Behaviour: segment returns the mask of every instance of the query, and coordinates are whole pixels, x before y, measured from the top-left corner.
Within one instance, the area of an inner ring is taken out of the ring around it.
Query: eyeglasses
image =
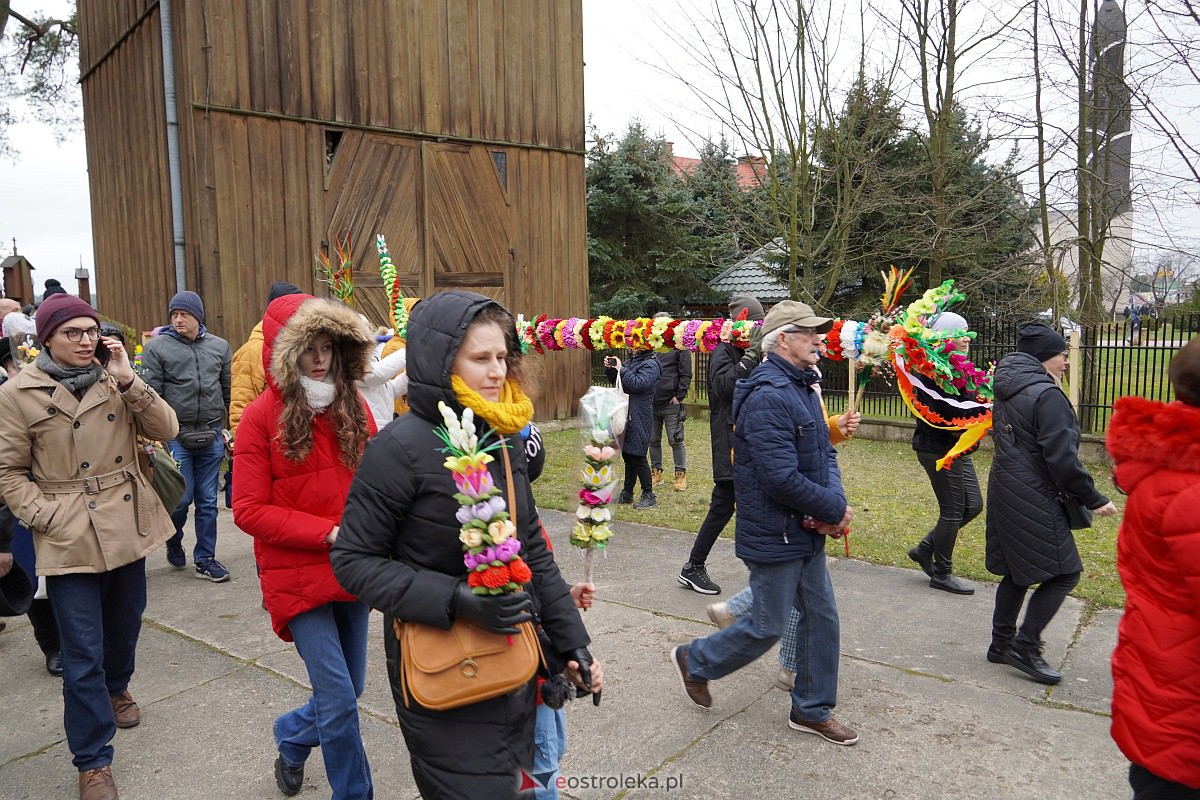
[[[808,327],[791,326],[780,332],[790,334],[798,334],[808,336],[814,336],[818,335],[818,331],[814,328]]]
[[[93,327],[85,330],[74,328],[63,328],[61,331],[69,341],[77,343],[81,341],[85,335],[92,341],[98,341],[101,335],[99,327]]]

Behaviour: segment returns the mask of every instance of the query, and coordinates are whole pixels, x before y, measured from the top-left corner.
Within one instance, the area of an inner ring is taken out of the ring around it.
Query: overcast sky
[[[670,55],[672,31],[686,32],[697,13],[678,10],[707,6],[706,0],[584,0],[585,111],[599,133],[620,135],[632,119],[639,119],[651,134],[660,134],[674,142],[677,154],[696,155],[696,137],[717,138],[722,133],[717,122],[689,111],[696,103],[688,91],[653,65],[668,59],[695,80],[684,59]],[[0,256],[10,255],[14,236],[20,252],[35,265],[35,285],[39,293],[46,278],[55,277],[74,292],[74,272],[81,262],[94,275],[84,143],[81,132],[59,146],[52,131],[36,123],[24,123],[8,130],[19,160],[0,159]],[[1198,215],[1189,185],[1174,207],[1161,206],[1155,211],[1162,226],[1195,235],[1200,225],[1169,219],[1174,214]],[[30,5],[58,15],[71,6],[70,0],[26,0]],[[1144,160],[1154,160],[1159,155],[1145,148],[1135,114],[1135,151]],[[1164,101],[1189,95],[1163,89],[1157,96]],[[1001,152],[989,154],[993,161],[1003,157],[1010,143],[1000,142]],[[1188,80],[1189,92],[1195,92],[1194,80]],[[1022,177],[1028,189],[1033,176]]]
[[[15,161],[0,157],[0,256],[11,255],[15,236],[18,251],[33,263],[35,284],[39,297],[45,280],[53,276],[72,292],[76,290],[74,275],[81,262],[90,271],[95,286],[85,145],[82,131],[59,146],[51,129],[30,121],[10,128],[9,136],[18,153]],[[669,121],[674,83],[640,62],[634,53],[646,50],[655,30],[646,15],[645,3],[628,0],[584,0],[585,98],[588,113],[601,133],[620,133],[632,118],[640,118],[653,133],[660,133],[678,142],[676,151],[694,156],[694,150]],[[60,0],[44,0],[34,5],[49,13],[59,13],[71,4]]]

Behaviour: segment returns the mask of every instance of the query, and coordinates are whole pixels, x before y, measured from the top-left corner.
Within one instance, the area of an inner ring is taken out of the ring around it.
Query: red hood
[[[262,358],[264,373],[267,383],[278,388],[271,374],[271,361],[276,339],[281,331],[296,312],[300,305],[314,296],[306,294],[293,294],[279,297],[272,301],[265,312],[262,322],[263,343],[262,352]]]
[[[1131,396],[1116,400],[1107,438],[1107,448],[1116,466],[1115,475],[1118,485],[1128,493],[1147,475],[1159,469],[1200,473],[1200,407],[1190,406],[1178,401],[1167,404]]]

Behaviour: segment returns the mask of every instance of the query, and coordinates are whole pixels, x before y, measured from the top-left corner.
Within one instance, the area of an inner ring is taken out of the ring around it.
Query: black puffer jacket
[[[338,539],[331,555],[335,576],[346,589],[385,614],[385,646],[392,689],[419,789],[425,798],[515,797],[517,767],[531,765],[535,708],[534,682],[521,692],[446,712],[433,712],[416,705],[405,709],[398,686],[398,645],[391,631],[391,616],[448,629],[451,624],[451,601],[457,584],[465,580],[453,479],[444,464],[443,443],[433,432],[443,423],[436,405],[443,400],[459,414],[462,410],[449,384],[453,359],[472,319],[493,300],[470,292],[452,291],[433,295],[414,306],[408,328],[409,413],[399,417],[369,442],[349,493]],[[515,485],[521,554],[533,572],[532,593],[543,628],[556,651],[563,653],[589,644],[588,636],[541,531],[528,478],[525,449],[517,436],[509,452]],[[489,468],[498,487],[506,486],[503,455],[498,452]]]
[[[717,345],[710,358],[708,379],[710,431],[712,450],[713,478],[715,482],[733,482],[732,456],[732,407],[735,384],[738,380],[748,377],[755,365],[747,364],[744,358],[744,351],[725,341]]]
[[[1019,585],[1027,586],[1060,575],[1080,572],[1083,566],[1059,498],[1060,494],[1071,495],[1093,510],[1106,504],[1109,499],[1096,490],[1093,479],[1078,459],[1079,431],[1077,418],[1066,396],[1033,355],[1014,352],[1004,357],[997,365],[994,378],[993,433],[995,456],[988,483],[986,530],[986,568],[996,575],[1011,575]]]

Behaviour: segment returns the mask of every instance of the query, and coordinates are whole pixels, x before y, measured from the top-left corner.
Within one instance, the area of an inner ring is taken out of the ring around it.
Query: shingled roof
[[[790,298],[787,286],[771,273],[770,268],[773,263],[778,263],[785,253],[782,238],[777,238],[735,263],[710,280],[709,285],[720,294],[728,296],[737,293],[750,293],[766,306]]]

